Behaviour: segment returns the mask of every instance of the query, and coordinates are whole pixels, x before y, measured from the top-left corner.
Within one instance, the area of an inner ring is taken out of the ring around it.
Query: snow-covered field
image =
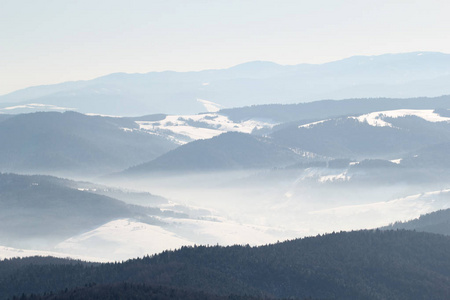
[[[233,131],[235,132],[250,133],[254,130],[263,128],[272,127],[277,124],[254,120],[249,120],[242,122],[235,123],[227,117],[216,113],[205,113],[207,114],[191,115],[174,115],[166,116],[165,120],[155,121],[139,121],[135,122],[139,125],[140,130],[155,134],[166,136],[171,139],[180,144],[184,144],[191,141],[201,139],[208,139],[221,134],[221,133]]]
[[[384,121],[385,118],[397,118],[411,116],[415,116],[423,119],[429,122],[450,122],[450,118],[441,116],[432,110],[423,110],[403,109],[398,110],[383,111],[366,114],[356,117],[349,117],[360,121],[358,122],[367,123],[372,126],[376,126],[385,127],[385,126],[394,127],[391,123]]]
[[[225,220],[207,220],[195,219],[163,218],[166,225],[162,226],[151,225],[130,219],[121,219],[109,222],[93,230],[68,239],[58,244],[54,250],[67,255],[83,255],[87,253],[92,256],[112,261],[121,260],[159,253],[165,250],[176,249],[185,246],[197,244],[210,245],[218,244],[223,245],[243,244],[258,245],[276,242],[277,236],[268,232],[272,229],[259,226],[247,225]]]
[[[105,258],[109,260],[124,260],[135,257],[158,253],[166,250],[179,248],[184,245],[190,245],[194,243],[158,226],[151,225],[128,219],[119,219],[105,224],[93,230],[68,239],[59,244],[55,247],[57,251],[76,254],[85,253],[89,253],[94,256]]]
[[[433,110],[427,109],[420,110],[408,109],[401,109],[397,110],[383,111],[374,112],[357,116],[351,116],[347,119],[353,119],[358,121],[362,123],[366,123],[372,126],[381,127],[393,127],[393,125],[385,120],[391,118],[400,118],[404,117],[413,116],[418,117],[426,121],[431,122],[450,122],[450,118],[446,117],[442,117]],[[298,128],[312,128],[320,124],[333,121],[334,120],[327,119],[306,124],[298,126]]]

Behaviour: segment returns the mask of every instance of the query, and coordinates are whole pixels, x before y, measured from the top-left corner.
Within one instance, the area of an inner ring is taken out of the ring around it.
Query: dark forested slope
[[[20,264],[15,270],[2,268],[4,264],[15,264],[14,260],[0,263],[0,289],[3,298],[16,294],[27,293],[41,293],[61,290],[94,283],[100,285],[125,282],[138,284],[161,285],[176,288],[196,290],[218,295],[243,294],[259,296],[264,295],[299,298],[311,297],[317,299],[445,299],[450,293],[450,238],[439,235],[407,231],[378,231],[342,232],[301,239],[255,248],[243,246],[219,247],[185,247],[176,251],[167,251],[155,256],[132,260],[118,264],[104,264],[97,266],[86,266],[79,264],[65,265],[46,265]]]
[[[127,175],[158,171],[199,171],[222,170],[260,168],[267,168],[292,164],[303,158],[287,148],[276,145],[264,139],[247,134],[234,132],[227,132],[211,139],[195,141],[184,145],[161,156],[152,161],[130,168],[122,173]]]
[[[386,230],[396,230],[400,229],[413,230],[424,232],[436,233],[439,234],[450,235],[450,209],[445,209],[434,212],[422,215],[418,218],[409,221],[401,222],[397,222],[387,226],[380,228]]]
[[[443,97],[428,98],[424,97],[400,99],[396,98],[383,98],[332,100],[323,100],[306,103],[290,104],[274,104],[258,105],[243,107],[223,109],[218,113],[225,115],[236,121],[240,121],[254,118],[259,119],[267,119],[282,123],[304,120],[320,120],[342,116],[363,114],[376,111],[381,111],[401,109],[435,109],[450,108],[450,96],[441,96]]]

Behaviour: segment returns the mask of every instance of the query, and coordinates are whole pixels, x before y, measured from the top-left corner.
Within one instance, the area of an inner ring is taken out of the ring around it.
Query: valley
[[[3,257],[30,255],[34,253],[53,253],[61,257],[86,258],[97,261],[125,260],[189,245],[228,245],[241,244],[260,245],[335,231],[378,228],[399,221],[406,221],[434,211],[449,209],[448,161],[446,145],[450,144],[449,101],[445,97],[404,100],[387,99],[357,100],[368,105],[355,115],[355,100],[307,103],[304,107],[306,111],[318,105],[335,107],[327,114],[323,109],[320,118],[308,114],[293,121],[292,106],[268,107],[260,106],[190,115],[151,115],[140,117],[117,117],[85,115],[73,112],[42,112],[5,116],[0,122],[0,134],[11,136],[11,129],[19,130],[14,142],[0,145],[3,156],[0,199],[3,226],[0,235]],[[40,145],[32,141],[39,136]],[[33,148],[23,146],[32,142]],[[48,175],[25,175],[35,173]]]
[[[0,0],[0,300],[360,300],[442,300],[450,296],[450,43],[448,37],[450,3],[445,1],[379,1],[170,0],[96,1]]]

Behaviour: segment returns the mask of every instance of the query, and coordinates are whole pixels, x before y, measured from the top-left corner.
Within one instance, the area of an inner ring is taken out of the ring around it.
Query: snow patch
[[[85,113],[85,115],[90,116],[98,116],[103,117],[118,118],[123,118],[123,116],[109,115],[104,114],[90,113]]]
[[[389,161],[396,164],[400,164],[403,159],[402,158],[398,159],[391,160]]]
[[[385,118],[397,118],[409,116],[415,116],[423,119],[429,122],[450,122],[450,118],[441,116],[432,110],[423,110],[403,109],[399,109],[401,110],[382,111],[366,114],[356,117],[347,117],[350,119],[354,119],[362,123],[366,123],[372,126],[381,127],[393,127],[393,125],[383,120]]]
[[[310,123],[298,126],[298,128],[311,128],[316,125],[321,124],[330,120],[328,119],[324,120],[323,120]]]
[[[191,115],[178,115],[166,116],[164,120],[154,121],[135,121],[139,126],[140,130],[168,137],[169,139],[173,140],[179,144],[184,144],[194,140],[211,138],[226,132],[234,131],[236,132],[251,133],[254,129],[269,128],[273,127],[275,124],[254,120],[249,120],[242,122],[236,123],[232,121],[227,117],[216,113],[205,113],[207,114]]]
[[[28,104],[20,105],[8,107],[1,109],[0,110],[1,111],[7,111],[19,109],[28,109],[32,110],[41,109],[52,110],[61,111],[72,110],[76,110],[75,108],[71,108],[61,107],[53,105],[47,104],[32,103]]]
[[[215,103],[214,102],[202,99],[197,99],[197,101],[201,103],[205,107],[208,112],[216,112],[225,107],[222,106],[222,105]]]
[[[119,128],[125,132],[133,132],[134,130],[134,129],[122,127],[123,128]]]
[[[350,180],[350,176],[347,176],[347,173],[345,172],[342,173],[334,175],[330,175],[322,176],[317,180],[322,183],[329,182],[346,181]]]

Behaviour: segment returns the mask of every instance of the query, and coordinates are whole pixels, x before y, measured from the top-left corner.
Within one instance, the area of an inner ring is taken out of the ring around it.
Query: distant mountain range
[[[31,112],[38,110],[75,110],[79,112],[126,116],[160,113],[179,114],[189,114],[220,109],[262,104],[281,104],[307,102],[324,99],[369,98],[386,97],[407,98],[421,96],[428,96],[432,97],[450,94],[450,54],[431,52],[416,52],[400,54],[388,54],[377,56],[358,56],[319,65],[307,64],[284,66],[269,62],[250,62],[226,69],[195,72],[152,72],[144,74],[133,74],[117,73],[85,81],[68,82],[59,84],[26,88],[0,97],[0,112],[5,113]]]

